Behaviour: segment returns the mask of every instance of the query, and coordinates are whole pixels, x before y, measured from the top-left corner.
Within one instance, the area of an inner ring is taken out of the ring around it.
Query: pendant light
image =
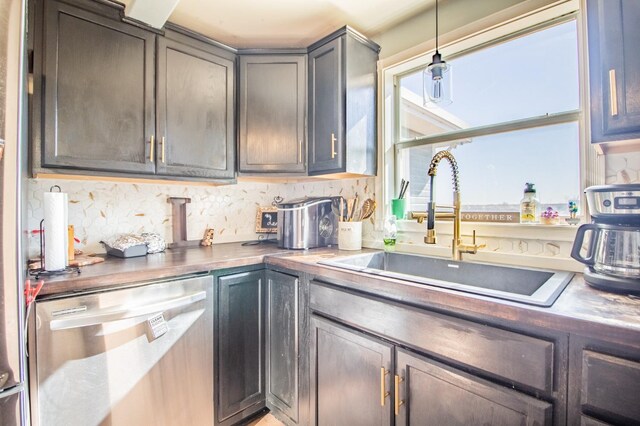
[[[435,14],[436,16],[436,51],[432,58],[432,62],[423,70],[423,102],[425,107],[434,106],[437,104],[449,104],[452,102],[451,89],[451,65],[442,60],[441,55],[438,50],[438,0],[436,0]]]

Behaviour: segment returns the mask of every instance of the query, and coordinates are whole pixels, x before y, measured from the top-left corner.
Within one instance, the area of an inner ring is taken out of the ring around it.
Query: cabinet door
[[[319,174],[343,171],[344,165],[344,118],[345,96],[343,58],[344,36],[335,39],[309,53],[309,135],[308,168],[309,174]]]
[[[311,399],[312,425],[391,425],[392,406],[390,392],[392,382],[390,373],[392,362],[392,346],[382,341],[343,327],[314,315],[311,320]]]
[[[599,142],[635,138],[640,138],[640,48],[640,25],[640,3],[636,0],[587,0],[589,49],[592,141]]]
[[[298,360],[299,348],[299,340],[298,329],[299,325],[298,298],[299,281],[297,277],[273,271],[266,271],[267,287],[267,334],[266,341],[267,401],[291,419],[295,424],[298,420],[298,402],[299,364]]]
[[[240,119],[239,168],[241,172],[266,172],[287,173],[304,172],[306,168],[305,125],[306,91],[306,55],[257,55],[240,57]]]
[[[263,319],[264,315],[263,302],[263,271],[253,271],[220,277],[218,283],[218,306],[217,389],[218,401],[217,418],[219,423],[230,424],[237,422],[234,416],[246,417],[251,408],[260,409],[264,398],[264,354]]]
[[[548,403],[478,378],[471,375],[401,349],[397,349],[396,363],[398,412],[396,425],[467,425],[480,424],[503,425],[527,424],[548,425],[552,424],[552,405]]]
[[[43,113],[42,167],[48,167],[121,172],[154,173],[155,167],[150,158],[150,139],[154,132],[154,62],[155,34],[60,2],[44,1],[45,15],[43,85]]]
[[[234,162],[235,142],[234,97],[234,61],[222,55],[218,48],[186,37],[181,37],[179,41],[165,37],[158,37],[157,112],[158,128],[156,146],[157,172],[164,175],[221,178],[233,178],[235,170]]]

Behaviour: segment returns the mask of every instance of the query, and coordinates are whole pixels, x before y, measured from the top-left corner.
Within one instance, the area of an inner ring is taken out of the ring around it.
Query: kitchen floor
[[[272,414],[268,413],[262,417],[256,419],[247,425],[248,426],[284,426],[284,423],[281,422],[277,419],[276,419]]]

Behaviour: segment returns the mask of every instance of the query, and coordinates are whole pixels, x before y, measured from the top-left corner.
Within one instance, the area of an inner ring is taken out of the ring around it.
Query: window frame
[[[439,50],[445,58],[452,58],[571,20],[576,20],[578,44],[579,109],[575,110],[477,127],[402,141],[400,137],[400,89],[399,78],[423,68],[428,64],[436,46],[417,56],[385,66],[380,72],[381,102],[381,135],[384,147],[378,181],[380,205],[385,207],[376,224],[376,229],[380,229],[383,218],[390,213],[390,201],[399,189],[396,165],[400,150],[411,147],[458,139],[577,121],[579,129],[580,199],[580,215],[583,222],[590,220],[586,211],[586,201],[582,192],[588,186],[604,183],[604,158],[598,155],[589,142],[589,128],[585,111],[588,111],[588,97],[586,51],[586,24],[584,14],[584,0],[566,0],[458,39],[440,46]],[[547,238],[562,241],[573,241],[577,227],[534,224],[499,224],[482,222],[472,223],[463,221],[463,233],[470,233],[473,228],[486,235],[493,237],[507,236],[511,238]],[[399,227],[401,231],[422,232],[424,227],[408,220],[402,220]],[[451,225],[437,221],[436,228],[443,227],[443,232],[447,232]]]

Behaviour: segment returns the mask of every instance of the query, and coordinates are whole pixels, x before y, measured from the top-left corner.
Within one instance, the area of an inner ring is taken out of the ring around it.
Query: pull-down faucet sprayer
[[[462,260],[462,253],[469,253],[473,254],[477,253],[478,249],[485,247],[485,244],[477,245],[474,230],[472,244],[462,244],[460,232],[461,226],[461,202],[459,180],[459,171],[457,163],[454,156],[448,151],[440,151],[433,156],[427,173],[430,178],[430,195],[426,213],[411,212],[411,219],[417,219],[421,224],[426,216],[427,222],[427,230],[424,240],[426,244],[436,244],[436,238],[435,221],[436,217],[441,218],[453,219],[452,259],[457,260]],[[453,206],[436,206],[435,197],[435,179],[439,162],[445,158],[450,164],[453,176]],[[437,207],[448,208],[454,209],[452,213],[435,211]]]

